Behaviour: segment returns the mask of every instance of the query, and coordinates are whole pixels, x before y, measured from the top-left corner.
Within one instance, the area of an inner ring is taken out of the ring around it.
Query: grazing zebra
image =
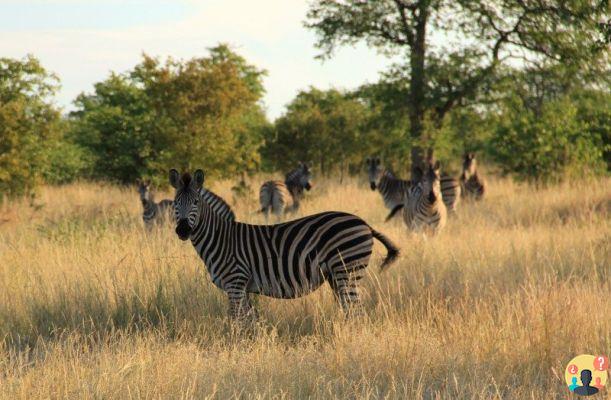
[[[476,169],[477,165],[476,159],[474,153],[466,153],[463,162],[463,171],[460,180],[462,187],[463,196],[471,199],[480,200],[483,198],[485,191],[485,183],[482,178],[479,177]]]
[[[423,231],[435,234],[445,226],[447,218],[447,210],[442,198],[439,171],[440,167],[438,161],[434,165],[428,164],[423,172],[419,167],[414,168],[417,173],[421,177],[418,183],[409,188],[405,194],[403,214],[404,221],[409,230],[418,231]]]
[[[181,175],[173,168],[169,174],[170,183],[176,189],[174,202],[177,225],[176,232],[181,240],[191,239],[192,244],[202,259],[215,285],[227,293],[229,302],[229,316],[238,319],[244,317],[255,318],[256,314],[249,300],[250,292],[276,298],[296,298],[310,293],[328,281],[344,311],[359,310],[358,283],[367,267],[372,251],[374,237],[386,247],[388,254],[380,267],[385,268],[398,257],[399,250],[388,238],[373,229],[363,220],[353,215],[341,212],[326,212],[275,225],[251,225],[227,220],[218,216],[202,198],[201,191],[204,181],[203,170],[196,170],[192,177],[188,172]]]
[[[403,197],[406,190],[412,185],[411,181],[396,178],[392,172],[382,167],[380,161],[380,157],[366,158],[368,174],[371,190],[378,190],[383,199],[385,207],[391,210],[385,220],[388,221],[403,207]]]
[[[151,229],[156,224],[160,223],[171,214],[172,200],[163,200],[157,204],[154,200],[153,195],[150,190],[151,184],[150,180],[143,181],[139,179],[136,182],[138,186],[138,190],[143,208],[143,212],[142,217],[146,228]]]
[[[279,218],[286,212],[295,212],[299,207],[304,189],[309,191],[311,188],[311,180],[312,176],[308,166],[300,162],[298,168],[286,174],[285,182],[275,180],[266,182],[261,186],[259,195],[261,210],[265,215],[266,221],[270,210]]]

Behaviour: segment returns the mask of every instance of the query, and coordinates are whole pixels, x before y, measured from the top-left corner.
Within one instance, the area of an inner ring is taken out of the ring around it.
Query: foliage
[[[599,139],[589,131],[586,121],[578,114],[578,107],[567,97],[544,103],[538,112],[526,109],[519,98],[508,102],[491,142],[491,153],[504,172],[513,173],[520,179],[536,183],[546,183],[560,180],[566,177],[582,177],[586,171],[601,169],[602,149]]]
[[[361,165],[369,150],[370,132],[365,130],[369,113],[367,107],[359,101],[349,98],[343,93],[334,89],[323,91],[311,87],[309,90],[300,92],[287,108],[287,112],[275,122],[274,128],[267,131],[266,145],[263,151],[273,167],[285,170],[292,168],[297,161],[306,161],[312,163],[321,173],[326,174],[333,170],[350,168]]]
[[[164,63],[145,54],[141,63],[128,73],[122,75],[112,74],[106,81],[96,84],[94,94],[79,96],[76,102],[78,110],[72,114],[75,128],[74,136],[79,143],[90,151],[94,158],[93,176],[129,183],[142,176],[151,176],[165,181],[165,171],[172,167],[183,169],[204,166],[212,176],[229,176],[238,171],[255,169],[260,161],[257,150],[262,141],[263,129],[267,123],[259,102],[264,91],[261,81],[263,72],[252,66],[225,45],[220,45],[211,49],[208,57],[180,61],[169,59]]]
[[[61,124],[59,110],[51,103],[51,97],[58,89],[58,81],[56,77],[45,70],[35,58],[29,56],[21,60],[0,57],[0,194],[10,196],[25,194],[31,194],[40,181],[44,171],[48,170],[49,151],[61,138]]]
[[[311,3],[306,24],[318,35],[317,45],[322,51],[321,57],[330,57],[337,47],[363,41],[383,53],[406,58],[389,71],[390,76],[402,76],[407,82],[403,90],[405,103],[410,122],[408,127],[412,141],[428,142],[426,120],[430,120],[441,126],[446,115],[453,109],[479,103],[494,81],[496,71],[510,60],[519,60],[523,65],[546,59],[554,63],[596,70],[598,66],[606,69],[608,33],[603,22],[608,16],[608,1],[570,0],[553,0],[546,2],[516,0],[502,1],[460,0],[453,2],[438,0],[385,0],[375,1],[349,0],[316,0]],[[419,163],[422,156],[419,146],[412,146],[412,162]],[[430,40],[434,36],[459,40]]]

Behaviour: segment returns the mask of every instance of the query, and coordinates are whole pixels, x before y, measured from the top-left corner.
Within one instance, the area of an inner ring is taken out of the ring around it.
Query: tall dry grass
[[[385,250],[378,244],[364,284],[366,317],[346,322],[326,286],[306,298],[291,300],[256,299],[262,322],[254,333],[235,333],[226,319],[226,299],[210,282],[206,271],[190,245],[178,240],[169,225],[147,235],[142,226],[137,193],[133,189],[87,184],[45,188],[34,206],[24,200],[5,203],[0,209],[0,399],[177,398],[447,398],[458,399],[519,398],[566,398],[568,393],[563,381],[564,366],[578,353],[611,353],[611,283],[610,240],[611,179],[592,182],[536,190],[504,180],[490,180],[487,200],[478,204],[463,204],[441,235],[431,239],[408,235],[399,219],[385,225],[386,211],[378,194],[369,190],[364,182],[350,179],[338,187],[336,181],[319,181],[300,211],[303,215],[330,209],[354,212],[401,245],[402,255],[398,262],[382,275],[377,268]],[[255,193],[234,206],[238,219],[260,224]],[[227,199],[232,199],[229,182],[212,187]]]

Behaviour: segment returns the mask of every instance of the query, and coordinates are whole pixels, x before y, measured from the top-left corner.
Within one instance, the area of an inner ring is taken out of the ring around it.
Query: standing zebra
[[[218,216],[202,198],[201,191],[204,181],[204,172],[198,169],[192,176],[185,172],[181,177],[176,169],[171,169],[169,175],[170,184],[176,189],[174,202],[177,225],[176,232],[181,240],[191,239],[192,244],[202,259],[215,285],[227,293],[229,302],[229,316],[238,319],[245,317],[254,318],[256,314],[249,300],[250,292],[276,298],[296,298],[310,293],[328,281],[337,299],[345,311],[358,310],[359,301],[358,284],[367,266],[372,252],[373,238],[377,239],[387,248],[388,254],[381,267],[387,267],[398,255],[398,249],[382,234],[374,230],[363,220],[353,215],[341,212],[325,212],[277,225],[252,225],[226,220]]]
[[[441,195],[441,188],[439,172],[440,168],[439,161],[432,165],[428,164],[423,172],[418,166],[414,171],[421,177],[418,183],[409,188],[405,194],[403,216],[405,223],[410,230],[417,231],[423,230],[435,234],[445,226],[447,218],[447,210]]]
[[[259,199],[260,199],[261,210],[265,215],[266,221],[270,210],[279,218],[286,212],[295,212],[299,207],[301,198],[303,197],[303,189],[310,191],[311,187],[310,181],[312,177],[308,165],[299,162],[299,166],[294,170],[286,174],[284,182],[277,180],[267,181],[261,186]]]
[[[383,199],[385,207],[391,210],[385,220],[388,221],[403,207],[403,197],[406,190],[412,185],[411,181],[396,178],[391,171],[382,167],[380,161],[380,157],[366,158],[368,174],[371,190],[378,190]]]
[[[481,200],[483,198],[485,191],[485,183],[482,178],[479,177],[476,169],[477,165],[475,154],[470,152],[465,154],[463,162],[463,171],[460,180],[463,191],[463,196],[477,200]]]
[[[143,212],[142,217],[146,228],[150,230],[154,225],[160,223],[171,214],[172,200],[165,199],[158,203],[154,202],[154,197],[150,190],[151,184],[150,180],[143,181],[139,179],[136,182],[138,186],[138,190],[143,208]]]

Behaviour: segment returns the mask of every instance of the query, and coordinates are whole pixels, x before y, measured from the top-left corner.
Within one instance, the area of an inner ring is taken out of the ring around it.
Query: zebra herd
[[[469,199],[479,200],[483,198],[485,187],[484,180],[477,175],[475,153],[466,153],[463,160],[463,171],[459,179],[446,175],[441,175],[439,162],[428,161],[423,168],[414,167],[414,180],[406,180],[398,178],[389,170],[382,167],[379,157],[366,158],[367,171],[371,189],[378,190],[386,207],[391,210],[386,218],[386,222],[394,217],[398,211],[403,210],[403,219],[407,228],[413,231],[420,231],[435,234],[445,226],[448,214],[455,212],[462,197]]]
[[[385,245],[387,254],[381,265],[383,270],[398,257],[399,248],[384,235],[374,229],[362,219],[349,213],[328,211],[273,225],[253,225],[236,221],[230,206],[219,196],[204,188],[204,171],[196,170],[192,175],[172,169],[169,174],[169,182],[175,190],[174,200],[164,200],[156,204],[150,191],[150,182],[138,181],[138,189],[143,207],[143,221],[149,228],[160,221],[166,212],[173,208],[176,225],[175,232],[182,241],[189,239],[210,274],[212,282],[228,295],[230,317],[240,321],[256,320],[256,312],[249,298],[250,294],[259,294],[275,298],[296,298],[312,292],[327,281],[341,307],[347,314],[360,313],[359,281],[363,276],[372,253],[373,238]],[[461,187],[464,195],[479,199],[484,195],[484,183],[477,175],[474,156],[471,152],[466,156],[460,182],[448,177],[441,177],[439,163],[429,163],[422,169],[416,169],[414,181],[401,180],[381,167],[379,158],[367,159],[371,190],[379,190],[387,208],[391,209],[388,219],[401,209],[406,224],[410,229],[438,231],[445,224],[447,212],[455,209],[460,197]],[[297,209],[304,190],[310,190],[312,176],[307,165],[300,162],[298,168],[286,174],[285,181],[268,181],[263,184],[260,191],[261,212],[267,217],[269,210],[278,217],[287,212],[293,212]]]

